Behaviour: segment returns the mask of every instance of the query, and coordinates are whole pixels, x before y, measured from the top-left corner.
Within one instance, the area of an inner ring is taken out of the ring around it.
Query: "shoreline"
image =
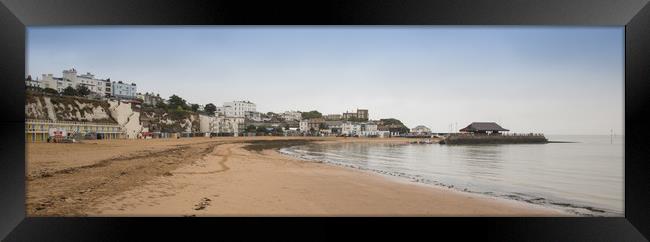
[[[197,138],[159,141],[139,140],[116,144],[113,151],[126,158],[145,150],[152,150],[151,155],[174,146],[182,151],[161,156],[148,157],[150,164],[159,172],[153,173],[137,165],[142,158],[133,158],[127,162],[117,161],[109,162],[100,167],[84,168],[69,174],[65,172],[42,178],[35,177],[28,181],[28,216],[62,215],[67,216],[194,216],[575,216],[558,210],[528,203],[449,189],[429,184],[422,184],[372,172],[301,160],[281,154],[277,142],[287,144],[294,142],[375,142],[405,143],[410,140],[402,138],[385,139],[277,137],[241,138]],[[78,182],[91,174],[109,176],[111,180],[98,183],[88,191],[79,195],[79,188],[62,186],[58,192],[44,192],[49,186],[64,185],[61,180]],[[202,151],[203,155],[184,158],[183,149],[194,152]],[[159,164],[168,161],[170,154],[174,155],[179,159],[175,165]],[[74,150],[74,143],[70,148],[78,153],[95,146],[90,144],[79,146],[79,151]],[[47,160],[35,161],[29,159],[28,168],[36,163],[49,164]],[[43,157],[28,148],[29,157]],[[257,144],[267,143],[263,148],[245,148]],[[66,199],[70,199],[75,206],[66,206]],[[36,210],[44,202],[49,206]],[[60,201],[57,196],[68,197]],[[120,150],[134,151],[125,153]]]
[[[572,213],[559,208],[551,207],[540,204],[534,203],[492,195],[480,192],[466,191],[455,189],[453,185],[449,186],[442,183],[437,184],[414,181],[409,178],[391,174],[383,173],[368,169],[324,161],[316,159],[311,159],[303,158],[297,155],[288,154],[282,152],[278,149],[276,150],[279,154],[308,162],[315,162],[345,169],[353,170],[358,172],[362,172],[382,177],[393,182],[430,188],[443,190],[447,192],[479,197],[489,199],[493,199],[505,203],[509,203],[514,206],[537,209],[548,210],[552,210],[568,216],[585,216],[584,214]],[[313,142],[316,143],[331,143],[329,142]],[[282,147],[285,148],[292,148],[290,147]]]
[[[375,174],[397,182],[422,186],[438,188],[458,193],[497,199],[506,202],[510,202],[516,204],[521,204],[538,208],[549,209],[559,211],[570,216],[589,217],[619,217],[623,215],[613,211],[603,209],[589,205],[575,204],[565,201],[551,200],[542,197],[532,198],[519,197],[515,195],[507,194],[497,194],[490,191],[462,190],[453,185],[433,180],[413,177],[403,173],[398,172],[394,173],[384,170],[379,170],[356,165],[329,161],[322,159],[304,157],[290,150],[295,146],[283,147],[290,151],[277,150],[280,154],[309,162],[317,162],[337,167]],[[313,144],[322,144],[335,143],[329,141],[317,142]],[[561,142],[564,143],[580,143],[578,142]],[[398,144],[409,144],[402,142]]]

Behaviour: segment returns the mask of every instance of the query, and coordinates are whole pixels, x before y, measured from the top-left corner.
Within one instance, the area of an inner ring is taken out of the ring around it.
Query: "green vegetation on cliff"
[[[389,130],[390,132],[394,132],[407,133],[410,131],[409,128],[404,125],[400,120],[392,118],[388,118],[386,119],[380,119],[379,122],[379,126]]]
[[[302,119],[319,118],[321,118],[323,114],[315,110],[311,110],[313,111],[306,112],[302,112],[301,115]]]

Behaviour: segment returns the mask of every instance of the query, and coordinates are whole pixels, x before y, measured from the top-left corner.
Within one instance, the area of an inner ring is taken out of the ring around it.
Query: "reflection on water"
[[[465,191],[486,194],[559,208],[581,215],[610,216],[623,216],[623,138],[619,136],[612,141],[609,136],[564,136],[562,137],[549,137],[550,140],[575,141],[580,143],[519,144],[513,145],[454,145],[378,144],[346,143],[332,144],[313,144],[283,149],[284,153],[311,160],[319,161],[406,178],[419,182],[446,186]]]
[[[503,146],[495,145],[489,145],[484,146],[472,146],[460,147],[461,159],[459,159],[460,162],[464,162],[470,175],[478,176],[493,177],[498,176],[498,171],[502,168],[499,164],[502,159],[500,148]]]

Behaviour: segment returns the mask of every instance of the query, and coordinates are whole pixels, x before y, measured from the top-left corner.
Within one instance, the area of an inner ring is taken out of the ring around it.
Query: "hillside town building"
[[[130,99],[136,98],[137,88],[135,83],[126,84],[120,81],[118,82],[112,82],[108,79],[101,79],[97,78],[92,74],[88,72],[87,73],[78,75],[77,70],[73,68],[71,69],[62,71],[62,77],[54,77],[53,74],[42,74],[42,80],[26,80],[26,86],[44,88],[50,88],[62,93],[64,89],[68,87],[77,88],[80,86],[84,86],[90,90],[92,96],[99,97],[109,97],[111,96]]]
[[[356,112],[347,112],[347,111],[342,114],[342,119],[347,120],[352,119],[363,120],[367,121],[369,118],[369,113],[367,109],[357,109]]]
[[[69,70],[62,70],[62,78],[55,77],[51,74],[43,74],[41,81],[41,88],[50,88],[61,92],[68,87],[77,88],[82,85],[89,89],[93,95],[102,97],[106,96],[107,92],[110,93],[111,87],[110,83],[106,80],[100,79],[95,78],[94,74],[88,73],[77,76],[77,72],[74,68]]]
[[[323,116],[325,120],[336,121],[336,120],[340,120],[342,119],[342,115],[340,114],[328,114]]]
[[[300,131],[305,133],[315,131],[319,131],[322,123],[323,125],[324,123],[324,119],[320,118],[313,118],[311,119],[306,119],[301,121],[300,124],[300,128],[299,126]]]
[[[217,111],[222,113],[224,116],[229,117],[239,117],[243,118],[246,117],[247,112],[256,112],[256,105],[253,103],[249,101],[234,101],[230,102],[225,102],[221,108],[217,107]]]
[[[240,125],[244,125],[245,119],[249,119],[255,121],[261,121],[262,119],[260,113],[256,111],[256,104],[249,101],[234,101],[230,102],[226,102],[221,106],[216,108],[216,114],[229,118],[240,118],[235,120],[240,121]]]
[[[240,132],[240,122],[242,118],[232,118],[221,116],[215,116],[203,115],[199,115],[199,120],[200,132],[209,136],[237,136]]]
[[[431,129],[423,125],[419,125],[411,129],[411,133],[413,133],[417,135],[427,135],[431,134]]]
[[[298,111],[285,111],[285,112],[281,114],[281,116],[284,120],[289,121],[300,121],[302,118],[302,113]]]
[[[136,84],[132,83],[128,84],[121,81],[117,82],[113,81],[112,86],[112,96],[120,98],[132,99],[136,98],[137,90]]]
[[[264,133],[261,128],[266,128],[266,135],[275,135],[283,133],[287,135],[345,136],[384,137],[391,135],[390,128],[396,129],[404,126],[395,125],[388,127],[377,121],[368,121],[369,115],[368,109],[358,109],[354,112],[346,112],[342,114],[328,114],[318,118],[302,119],[303,112],[297,111],[286,111],[282,113],[269,112],[264,114],[258,112],[255,103],[248,101],[238,101],[224,102],[222,106],[216,106],[214,114],[206,114],[204,105],[198,104],[198,111],[194,104],[187,103],[194,108],[185,111],[197,111],[187,119],[171,121],[167,115],[171,114],[164,105],[162,109],[150,109],[140,117],[141,110],[170,103],[158,94],[146,92],[138,94],[136,84],[100,79],[91,73],[79,74],[74,68],[62,71],[62,77],[55,77],[51,74],[43,74],[41,80],[33,79],[29,75],[25,80],[26,87],[43,88],[52,88],[61,93],[67,87],[77,88],[81,86],[86,86],[94,97],[117,97],[119,101],[113,98],[101,100],[111,103],[105,112],[110,116],[117,115],[118,124],[108,124],[88,122],[75,122],[71,127],[68,123],[55,125],[46,121],[32,121],[26,129],[26,140],[42,141],[48,137],[44,129],[51,127],[59,128],[69,133],[97,135],[97,138],[157,138],[207,136],[235,136],[253,133]],[[44,108],[38,100],[32,104],[33,108]],[[45,93],[45,101],[58,96]],[[257,132],[250,132],[248,126],[254,126]],[[42,122],[44,128],[39,128]]]
[[[27,87],[43,88],[42,83],[41,81],[32,79],[31,75],[25,79],[25,83]]]
[[[142,93],[138,93],[136,96],[137,98],[142,100],[144,105],[146,105],[154,107],[158,106],[158,104],[166,102],[165,101],[165,99],[159,96],[161,95],[147,92],[143,94]]]

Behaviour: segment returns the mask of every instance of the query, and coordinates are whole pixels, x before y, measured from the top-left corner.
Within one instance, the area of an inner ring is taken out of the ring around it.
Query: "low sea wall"
[[[518,144],[541,143],[548,143],[548,140],[542,135],[451,135],[446,138],[439,143],[444,144]]]

